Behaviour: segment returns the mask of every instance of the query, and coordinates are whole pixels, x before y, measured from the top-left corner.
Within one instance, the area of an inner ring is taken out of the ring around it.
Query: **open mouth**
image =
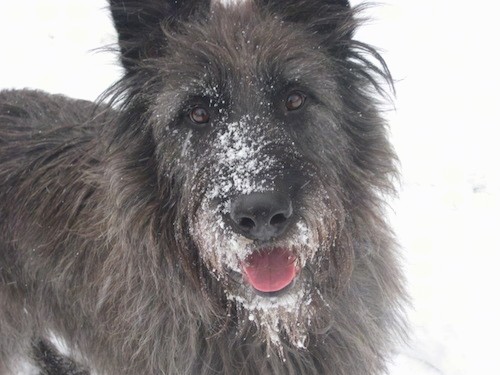
[[[274,293],[282,291],[292,284],[298,273],[297,258],[289,249],[283,248],[265,248],[258,250],[247,256],[242,263],[242,267],[245,278],[250,285],[257,291],[263,293]]]

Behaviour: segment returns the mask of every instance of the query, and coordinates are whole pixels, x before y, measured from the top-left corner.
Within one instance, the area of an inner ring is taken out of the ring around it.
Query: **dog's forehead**
[[[318,80],[322,73],[329,70],[328,60],[321,49],[318,41],[312,36],[302,32],[299,26],[283,22],[280,17],[261,12],[251,1],[237,0],[238,6],[215,6],[208,20],[187,24],[180,34],[168,35],[170,50],[164,61],[165,67],[164,72],[169,75],[169,83],[178,82],[184,85],[189,80],[189,89],[199,85],[200,91],[204,87],[222,87],[243,88],[248,84],[257,89],[264,86],[271,87],[274,82],[286,82]]]

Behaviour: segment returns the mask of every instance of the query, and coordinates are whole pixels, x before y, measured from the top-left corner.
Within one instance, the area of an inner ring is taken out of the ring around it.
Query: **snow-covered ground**
[[[496,2],[489,0],[476,3],[452,0],[425,2],[410,0],[389,0],[370,11],[375,20],[361,30],[357,37],[382,48],[397,81],[397,111],[389,114],[394,142],[402,162],[403,180],[400,199],[394,202],[392,219],[403,249],[409,288],[413,299],[413,309],[408,312],[414,333],[408,347],[402,347],[391,370],[391,375],[439,374],[450,375],[500,375],[500,360],[496,358],[500,333],[499,281],[500,265],[500,219],[500,175],[498,166],[499,88],[498,38],[500,32]],[[93,50],[114,42],[115,35],[103,0],[18,0],[1,2],[0,9],[0,88],[29,87],[93,100],[118,77],[120,71],[112,54]]]

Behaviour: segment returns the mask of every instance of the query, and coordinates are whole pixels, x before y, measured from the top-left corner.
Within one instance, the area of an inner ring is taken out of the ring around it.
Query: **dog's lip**
[[[244,279],[258,292],[271,295],[282,291],[288,288],[294,281],[299,271],[297,257],[291,250],[281,247],[276,247],[272,248],[261,248],[249,254],[241,264],[241,268],[243,272]]]

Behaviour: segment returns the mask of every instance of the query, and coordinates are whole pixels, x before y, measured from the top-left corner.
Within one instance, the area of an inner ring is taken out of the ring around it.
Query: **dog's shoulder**
[[[64,168],[74,169],[77,165],[84,166],[90,163],[88,159],[92,158],[94,165],[99,158],[103,149],[100,139],[100,135],[114,113],[110,106],[77,99],[73,99],[62,95],[55,95],[35,90],[6,90],[0,92],[0,164],[2,164],[0,171],[11,177],[21,174],[25,175],[24,171],[30,171],[32,179],[37,172],[47,177],[49,169],[60,174]]]
[[[102,114],[103,110],[110,111],[103,106],[89,101],[69,98],[63,95],[50,94],[39,90],[33,90],[25,89],[23,90],[6,90],[0,91],[0,126],[4,129],[10,125],[35,129],[42,131],[62,127],[76,127],[87,124],[98,113]]]

